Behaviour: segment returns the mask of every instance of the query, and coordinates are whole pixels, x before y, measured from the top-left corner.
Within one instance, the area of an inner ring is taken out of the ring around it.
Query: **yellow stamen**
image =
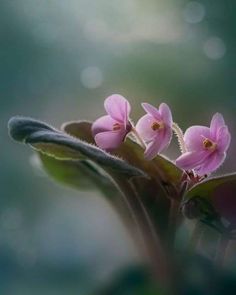
[[[215,150],[217,145],[212,141],[209,139],[207,138],[203,140],[203,144],[204,148],[208,149],[209,150]]]
[[[152,123],[151,127],[153,131],[156,131],[163,128],[164,126],[164,125],[162,122],[158,122],[156,121]]]

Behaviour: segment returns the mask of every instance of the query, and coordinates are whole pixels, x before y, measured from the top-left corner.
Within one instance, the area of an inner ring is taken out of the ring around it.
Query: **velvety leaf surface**
[[[44,154],[39,153],[38,156],[40,158],[40,162],[42,166],[49,176],[55,180],[61,183],[79,190],[100,190],[103,195],[109,202],[118,212],[126,221],[126,226],[128,221],[127,209],[121,197],[120,193],[117,189],[114,184],[111,180],[99,167],[95,166],[90,162],[86,160],[79,161],[67,160],[59,160]]]
[[[218,218],[222,220],[223,225],[227,228],[231,230],[236,227],[236,173],[231,174],[222,176],[209,179],[195,186],[185,195],[184,202],[191,200],[196,200],[199,202],[201,211],[206,219],[210,216],[218,216]]]
[[[124,178],[124,182],[128,182],[130,178],[139,176],[139,178],[146,178],[146,174],[138,168],[132,166],[121,159],[113,156],[86,142],[59,131],[44,123],[28,118],[16,117],[9,120],[9,134],[16,140],[28,144],[38,151],[41,156],[42,163],[47,172],[55,179],[66,184],[81,189],[85,189],[89,184],[90,188],[95,186],[101,190],[103,194],[118,213],[135,239],[138,239],[136,227],[129,211],[127,204],[121,196],[123,195],[119,187],[115,185],[116,180]]]
[[[42,160],[48,173],[58,180],[71,185],[76,185],[76,173],[78,177],[78,188],[80,184],[87,185],[83,178],[79,179],[83,174],[89,177],[92,182],[97,185],[96,178],[94,174],[83,166],[88,159],[99,166],[111,175],[114,181],[119,184],[119,188],[123,186],[122,182],[127,181],[131,176],[133,184],[133,188],[140,201],[144,204],[145,209],[153,221],[158,232],[165,233],[168,225],[167,219],[168,217],[169,201],[165,195],[178,197],[179,184],[182,175],[182,171],[176,167],[173,163],[161,156],[156,157],[153,161],[146,161],[143,157],[143,151],[136,143],[128,138],[123,145],[112,154],[104,152],[95,146],[91,132],[91,123],[87,122],[71,122],[64,124],[61,132],[44,123],[32,119],[17,117],[10,120],[9,125],[10,134],[14,139],[29,144],[45,156]],[[122,187],[123,194],[129,197],[129,193],[125,191],[127,187]],[[135,202],[130,198],[129,202],[137,209]],[[145,178],[143,171],[151,177],[149,179]],[[82,168],[81,173],[77,171],[77,168]],[[134,176],[142,176],[137,178],[132,178]],[[67,168],[69,171],[62,171]],[[74,162],[78,162],[77,167]]]
[[[114,187],[108,179],[108,178],[103,175],[96,170],[90,163],[85,160],[80,160],[76,161],[72,160],[59,160],[55,158],[48,156],[44,154],[39,154],[40,159],[43,167],[46,172],[56,180],[62,183],[73,187],[82,190],[93,190],[99,188],[105,189],[106,188],[111,191]]]
[[[30,118],[18,117],[14,117],[9,122],[9,132],[13,139],[31,145],[35,149],[42,153],[62,160],[83,159],[87,158],[107,169],[110,169],[126,175],[130,177],[135,176],[145,176],[145,173],[136,167],[130,165],[124,161],[107,153],[93,145],[87,143],[77,138],[75,138],[55,129],[52,127],[42,122]]]

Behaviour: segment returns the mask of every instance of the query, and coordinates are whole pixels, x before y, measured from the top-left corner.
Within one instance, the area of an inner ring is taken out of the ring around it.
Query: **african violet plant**
[[[236,174],[232,174],[215,177],[210,176],[224,162],[230,142],[230,133],[221,114],[216,113],[211,120],[210,127],[200,126],[193,126],[187,129],[184,134],[177,124],[173,122],[171,111],[167,104],[163,103],[157,108],[147,103],[141,104],[146,113],[135,126],[130,118],[131,107],[128,101],[120,95],[115,94],[106,99],[104,105],[107,114],[101,117],[92,123],[85,121],[74,121],[63,124],[60,131],[47,124],[30,118],[14,117],[9,121],[9,129],[11,137],[16,140],[30,145],[38,154],[44,168],[54,179],[82,190],[95,188],[99,189],[120,214],[143,253],[155,279],[165,292],[172,294],[177,293],[177,274],[182,262],[178,259],[179,253],[175,246],[176,231],[186,219],[193,219],[195,223],[195,228],[189,238],[190,247],[184,246],[186,258],[189,251],[194,251],[194,247],[199,241],[199,229],[204,225],[215,229],[219,234],[219,242],[215,243],[215,262],[222,265],[228,241],[235,238],[236,230]],[[181,154],[174,162],[159,154],[170,144],[173,131],[177,136],[180,147]]]

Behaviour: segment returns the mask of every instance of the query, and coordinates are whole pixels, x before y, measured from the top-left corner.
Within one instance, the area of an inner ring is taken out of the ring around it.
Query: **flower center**
[[[203,140],[203,145],[205,149],[210,150],[212,151],[216,149],[217,144],[210,140],[210,139],[207,138]]]
[[[164,126],[163,122],[158,122],[156,121],[152,123],[151,127],[153,131],[156,131],[160,129],[164,128]]]
[[[121,127],[119,123],[114,123],[113,126],[113,131],[117,131],[121,129]]]

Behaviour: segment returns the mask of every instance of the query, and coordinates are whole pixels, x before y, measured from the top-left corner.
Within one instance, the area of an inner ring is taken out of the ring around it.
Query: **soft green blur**
[[[140,102],[147,101],[156,105],[164,101],[170,105],[175,120],[184,129],[193,124],[208,124],[214,112],[221,112],[225,117],[232,135],[232,142],[227,159],[220,171],[227,172],[235,171],[236,163],[235,153],[236,143],[234,136],[236,132],[235,117],[236,108],[235,75],[236,60],[235,53],[235,43],[236,21],[234,0],[207,0],[198,2],[169,0],[109,0],[2,0],[0,4],[0,89],[1,107],[0,126],[1,160],[0,179],[1,187],[0,212],[0,294],[34,295],[39,294],[87,294],[122,268],[138,261],[137,251],[121,222],[108,204],[95,192],[80,193],[53,183],[38,169],[31,152],[10,140],[7,133],[7,120],[14,115],[31,116],[48,122],[58,127],[65,121],[76,119],[94,119],[104,113],[103,102],[109,94],[120,93],[132,103],[132,116],[135,122],[143,113]],[[166,153],[173,158],[179,153],[175,142]]]

